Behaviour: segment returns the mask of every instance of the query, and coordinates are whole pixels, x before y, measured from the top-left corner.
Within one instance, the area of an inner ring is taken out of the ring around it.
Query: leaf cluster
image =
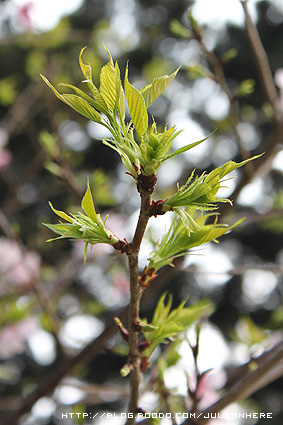
[[[194,179],[195,169],[191,174],[185,184],[181,187],[177,186],[177,192],[163,203],[162,211],[175,211],[178,215],[189,232],[200,230],[200,226],[194,219],[189,209],[182,210],[181,207],[192,208],[194,213],[195,210],[206,211],[212,211],[218,208],[218,203],[223,202],[232,204],[231,200],[217,197],[217,193],[222,186],[223,188],[223,178],[236,169],[244,165],[248,162],[259,157],[260,155],[248,159],[239,163],[232,161],[227,162],[222,166],[215,169],[209,173],[204,172],[200,177],[196,176]]]
[[[116,236],[107,229],[106,229],[105,224],[107,216],[103,222],[100,215],[96,213],[89,184],[88,182],[86,192],[82,200],[81,206],[86,214],[78,213],[69,215],[62,211],[56,210],[50,202],[49,203],[53,212],[66,221],[58,224],[48,224],[44,223],[44,225],[60,236],[56,238],[49,239],[48,241],[51,241],[64,238],[77,239],[82,239],[85,243],[84,257],[86,261],[87,248],[88,244],[106,243],[114,246],[119,240]]]
[[[162,162],[187,150],[192,148],[206,139],[188,145],[176,151],[172,154],[168,153],[171,148],[173,141],[180,132],[174,127],[168,129],[166,125],[162,131],[158,130],[155,122],[149,127],[148,109],[152,104],[163,92],[178,73],[179,68],[169,75],[165,75],[157,78],[140,90],[136,89],[128,80],[128,66],[126,67],[124,81],[124,89],[122,84],[118,62],[114,63],[110,53],[106,48],[110,60],[100,71],[100,87],[97,88],[92,79],[92,68],[81,60],[84,49],[80,51],[79,63],[88,88],[89,95],[79,88],[69,84],[61,84],[73,90],[75,94],[60,94],[45,76],[41,75],[43,79],[59,99],[85,117],[106,127],[112,134],[112,138],[103,140],[104,144],[117,151],[129,173],[136,179],[140,173],[147,175],[155,174]],[[126,123],[125,95],[127,102],[131,120]],[[135,140],[134,129],[138,140]]]
[[[142,353],[146,356],[149,357],[157,346],[161,343],[166,343],[166,339],[174,339],[179,333],[184,331],[196,321],[202,317],[210,315],[213,310],[211,303],[205,300],[202,300],[190,306],[186,307],[187,298],[183,300],[177,308],[171,310],[172,304],[172,295],[170,294],[166,303],[165,299],[167,294],[165,292],[160,298],[154,312],[151,325],[148,329],[145,327],[149,324],[146,319],[142,319],[143,330],[146,340],[150,342],[150,346]]]
[[[207,218],[214,214],[201,215],[199,218],[195,218],[196,208],[189,208],[184,212],[196,223],[197,231],[195,232],[188,233],[187,228],[184,224],[184,220],[176,216],[173,221],[167,233],[163,237],[161,241],[157,246],[155,251],[151,253],[151,257],[149,261],[148,269],[153,269],[156,271],[166,265],[172,265],[173,259],[188,254],[191,249],[212,241],[217,242],[217,239],[241,223],[243,219],[230,226],[221,224],[217,224],[217,217],[215,218],[215,222],[212,224],[206,224]]]

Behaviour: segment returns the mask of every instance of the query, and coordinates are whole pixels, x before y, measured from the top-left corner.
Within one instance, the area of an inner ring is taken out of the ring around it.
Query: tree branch
[[[137,413],[139,397],[139,389],[142,377],[141,366],[141,358],[138,345],[138,333],[134,328],[133,324],[139,321],[140,304],[143,288],[139,281],[139,275],[138,258],[141,244],[146,228],[150,216],[149,212],[150,210],[151,194],[154,188],[149,192],[142,189],[138,183],[138,190],[140,191],[141,201],[140,213],[134,237],[131,246],[127,253],[129,260],[130,282],[130,301],[128,325],[129,329],[129,338],[128,342],[129,346],[129,350],[128,363],[131,369],[130,380],[130,390],[129,413]],[[131,425],[135,423],[135,418],[128,418],[126,425]]]
[[[280,114],[278,108],[278,96],[276,88],[273,79],[268,60],[267,55],[265,51],[258,33],[257,29],[252,21],[249,13],[247,4],[247,0],[240,0],[245,14],[246,26],[247,33],[250,43],[252,49],[257,63],[259,73],[266,96],[268,101],[273,109],[274,117],[277,122],[280,120]]]
[[[227,391],[219,400],[201,412],[197,412],[198,419],[188,419],[182,423],[185,425],[205,425],[210,419],[209,415],[214,414],[219,412],[232,403],[241,401],[283,375],[283,340],[281,342],[257,358],[252,360],[246,365],[249,372],[240,375],[240,377]],[[250,372],[250,366],[257,365],[256,369]],[[235,374],[237,377],[237,369]],[[240,366],[241,369],[244,366]]]

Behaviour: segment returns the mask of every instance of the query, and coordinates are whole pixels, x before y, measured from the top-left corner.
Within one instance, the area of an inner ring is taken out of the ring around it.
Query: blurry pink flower
[[[5,150],[0,150],[0,169],[2,169],[8,166],[11,162],[12,156],[10,152],[8,150],[4,149]]]
[[[17,7],[17,14],[16,18],[19,23],[21,27],[28,31],[32,30],[34,26],[32,17],[31,17],[35,4],[31,1],[29,1],[22,5]]]
[[[226,379],[226,375],[225,371],[221,370],[213,370],[204,376],[201,380],[198,387],[197,395],[200,399],[199,407],[203,410],[218,400],[219,397],[218,390],[222,388],[225,383]]]
[[[279,101],[278,108],[282,110],[283,110],[283,68],[278,68],[275,74],[275,82],[279,89]]]
[[[12,154],[7,149],[3,149],[6,144],[8,140],[8,135],[6,131],[1,126],[0,129],[0,170],[3,168],[7,167],[10,163],[12,158]]]
[[[7,325],[2,328],[0,332],[0,358],[7,358],[15,354],[22,352],[25,348],[26,340],[34,330],[38,329],[37,321],[33,318],[28,318],[13,324]]]
[[[114,287],[122,294],[127,294],[127,296],[130,292],[129,285],[129,280],[127,276],[126,275],[118,274],[118,275],[114,277],[113,284]]]
[[[34,252],[23,252],[20,248],[18,244],[14,241],[9,240],[1,236],[0,241],[0,272],[4,281],[15,286],[29,286],[34,279],[39,279],[40,273],[40,257]]]

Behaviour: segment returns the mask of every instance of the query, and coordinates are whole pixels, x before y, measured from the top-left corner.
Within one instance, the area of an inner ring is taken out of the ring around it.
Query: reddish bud
[[[135,332],[141,332],[142,328],[142,326],[139,321],[135,321],[134,323],[133,321],[132,328]]]
[[[119,330],[122,337],[125,341],[128,341],[129,334],[127,329],[124,327],[122,323],[118,317],[116,317],[115,316],[114,321]]]
[[[138,347],[140,352],[141,352],[147,349],[151,344],[151,342],[144,339],[139,343]]]

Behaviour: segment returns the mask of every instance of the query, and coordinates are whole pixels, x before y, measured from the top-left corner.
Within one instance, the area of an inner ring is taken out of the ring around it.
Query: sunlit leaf
[[[81,205],[83,210],[86,212],[87,216],[93,220],[94,222],[97,221],[97,215],[95,211],[93,200],[89,184],[89,181],[87,184],[87,189],[82,201]]]
[[[65,213],[65,212],[55,209],[50,201],[49,200],[49,204],[51,208],[55,214],[69,222],[72,222],[72,218]]]
[[[67,104],[71,107],[76,111],[87,118],[98,123],[101,122],[101,118],[100,114],[83,99],[77,95],[67,94],[62,95],[62,96],[66,104]]]
[[[113,111],[115,107],[117,98],[116,87],[115,73],[115,69],[113,61],[111,56],[108,50],[106,49],[109,56],[109,62],[102,68],[100,76],[100,91],[103,98],[109,109]]]
[[[125,76],[125,91],[131,117],[134,125],[139,137],[143,136],[146,132],[148,127],[148,117],[145,102],[143,97],[140,92],[129,83],[128,78],[128,68],[127,66]]]
[[[180,67],[170,75],[166,75],[161,77],[155,78],[152,83],[146,86],[142,89],[140,91],[144,99],[146,108],[148,108],[161,94],[168,86],[173,79],[174,79],[178,72],[180,68]]]
[[[124,92],[121,81],[120,76],[120,70],[118,64],[117,62],[115,65],[115,72],[116,90],[118,102],[117,103],[120,119],[123,122],[125,119],[125,99]]]
[[[203,142],[207,140],[214,132],[213,131],[210,135],[203,139],[193,143],[185,146],[179,149],[178,149],[173,153],[164,157],[162,161],[164,161],[168,159],[176,156],[189,150]]]
[[[52,90],[59,99],[75,110],[82,115],[91,120],[97,122],[101,122],[101,117],[99,113],[93,108],[91,107],[89,103],[77,95],[67,94],[60,94],[55,88],[48,80],[47,78],[42,75],[41,76],[45,82]]]
[[[93,83],[92,78],[92,70],[90,65],[87,65],[83,63],[82,58],[82,54],[86,47],[85,47],[80,51],[79,61],[81,69],[84,75],[86,80],[84,81],[87,83],[93,97],[98,107],[98,109],[102,112],[107,113],[108,109],[106,104],[101,94],[97,88]]]

